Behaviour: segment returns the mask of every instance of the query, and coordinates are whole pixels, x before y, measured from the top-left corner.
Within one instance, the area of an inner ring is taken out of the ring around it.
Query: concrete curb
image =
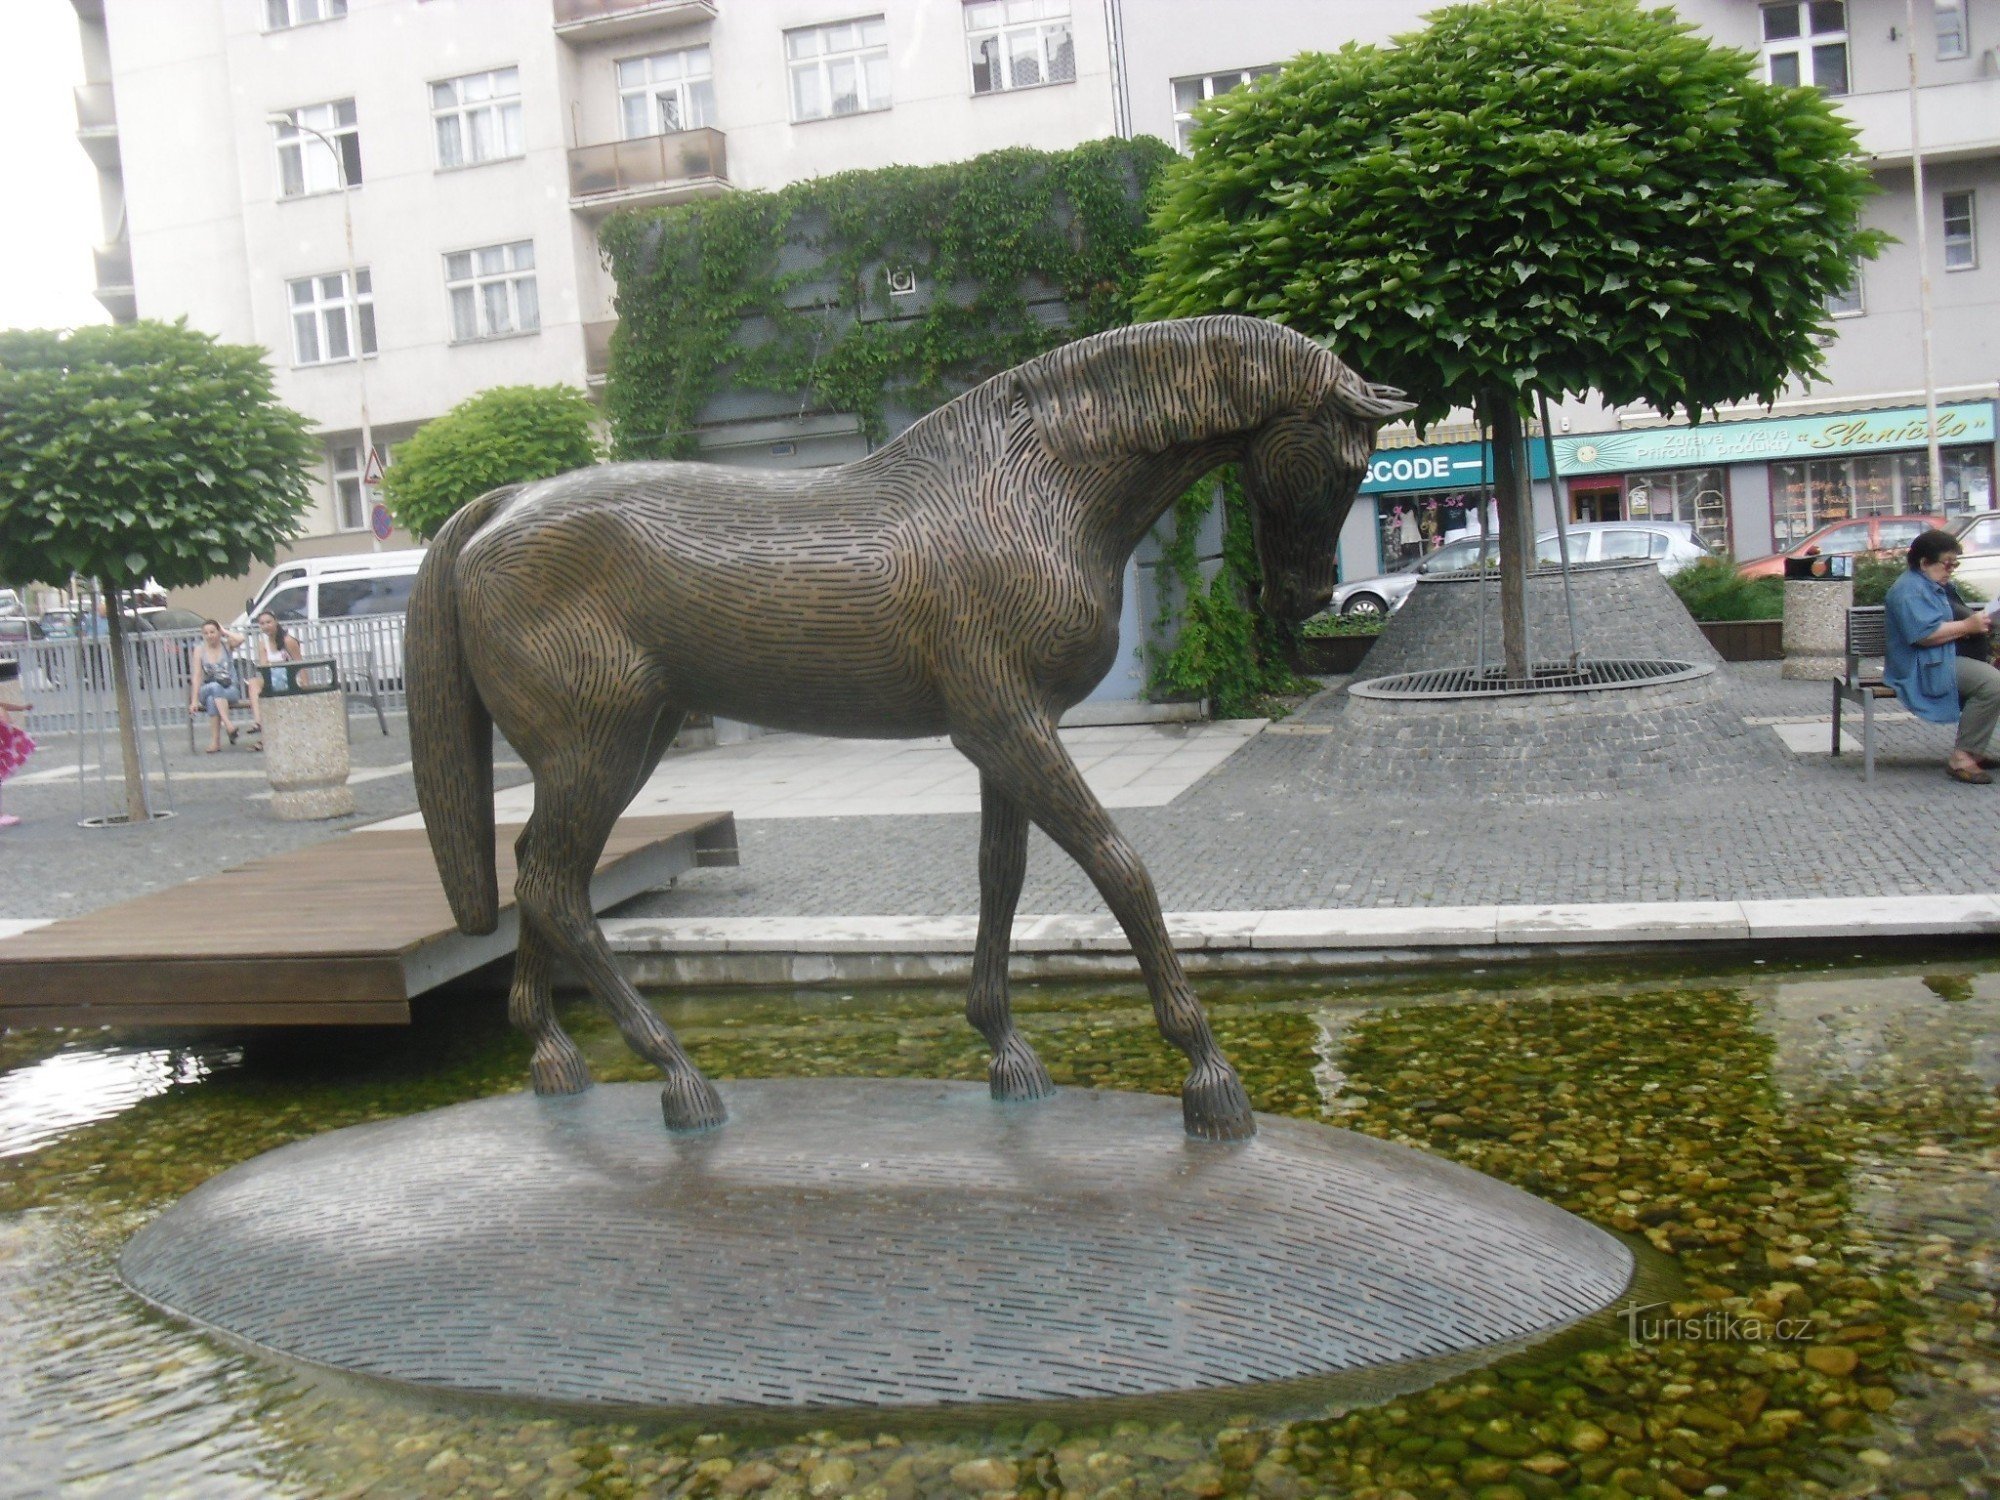
[[[1363,965],[1427,964],[1460,959],[1521,959],[1590,953],[1651,952],[1687,945],[1833,940],[1863,943],[1923,937],[1970,938],[2000,934],[2000,894],[1828,899],[1169,913],[1168,928],[1187,967],[1194,973],[1284,973]],[[968,915],[605,919],[605,935],[628,975],[638,983],[702,985],[801,985],[958,980],[969,974],[977,921]],[[1012,928],[1013,973],[1022,978],[1104,977],[1137,973],[1128,943],[1109,915],[1021,915]]]

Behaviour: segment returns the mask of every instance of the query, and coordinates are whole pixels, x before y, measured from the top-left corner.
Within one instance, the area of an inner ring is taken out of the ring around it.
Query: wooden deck
[[[423,830],[362,830],[175,886],[0,941],[0,1026],[135,1024],[208,1026],[385,1024],[408,1023],[410,998],[513,951],[518,921],[512,898],[515,826],[498,832],[498,875],[503,904],[496,932],[472,938],[457,932]],[[603,910],[698,865],[735,864],[736,840],[731,813],[624,818],[612,833],[592,883],[593,910]]]

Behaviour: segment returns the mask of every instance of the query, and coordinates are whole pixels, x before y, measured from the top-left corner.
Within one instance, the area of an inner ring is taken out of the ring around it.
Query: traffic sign
[[[370,509],[370,530],[377,540],[387,540],[393,528],[393,519],[386,505],[377,501]]]
[[[371,446],[363,469],[362,480],[366,486],[378,486],[382,483],[384,467],[379,449]]]

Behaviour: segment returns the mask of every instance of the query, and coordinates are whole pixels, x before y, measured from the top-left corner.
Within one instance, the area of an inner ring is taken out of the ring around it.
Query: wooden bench
[[[1865,780],[1872,781],[1874,770],[1874,705],[1878,699],[1895,697],[1894,690],[1885,685],[1881,673],[1881,664],[1886,652],[1886,614],[1884,606],[1860,606],[1847,609],[1845,631],[1845,659],[1843,675],[1832,684],[1832,755],[1837,758],[1841,752],[1842,702],[1856,703],[1862,711],[1862,742]],[[1874,664],[1874,671],[1863,670],[1866,663]]]

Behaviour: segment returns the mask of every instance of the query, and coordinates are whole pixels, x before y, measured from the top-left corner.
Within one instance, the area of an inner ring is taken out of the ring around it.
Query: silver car
[[[1672,521],[1573,523],[1567,529],[1572,564],[1651,558],[1666,576],[1710,554],[1689,523]],[[1478,566],[1482,546],[1478,537],[1461,537],[1429,554],[1376,577],[1339,585],[1334,591],[1327,611],[1350,617],[1381,616],[1401,607],[1422,577],[1461,572]],[[1552,528],[1537,535],[1536,560],[1539,566],[1557,567],[1561,558],[1559,534]],[[1489,538],[1484,546],[1489,567],[1497,560],[1497,541]]]

